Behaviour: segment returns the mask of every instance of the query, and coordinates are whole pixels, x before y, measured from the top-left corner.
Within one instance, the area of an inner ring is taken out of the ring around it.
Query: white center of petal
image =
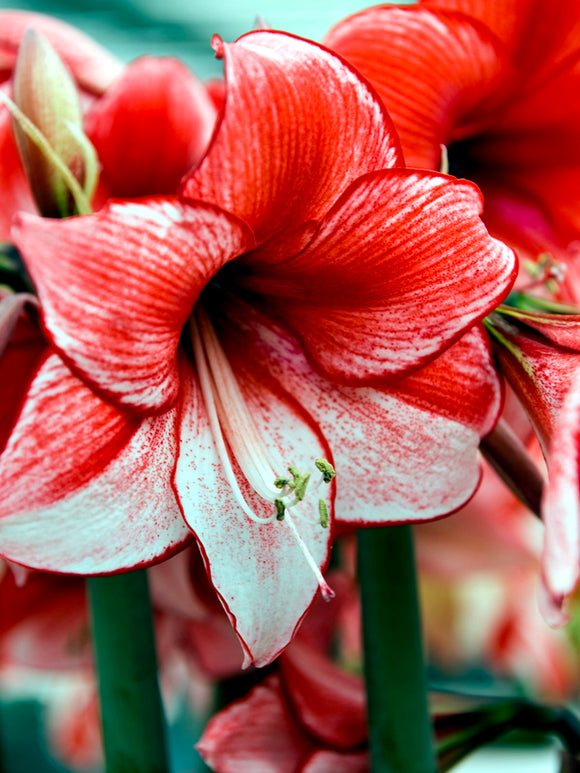
[[[197,304],[189,322],[194,357],[214,442],[225,476],[237,502],[247,517],[260,524],[285,524],[296,541],[313,571],[325,598],[331,598],[334,594],[327,584],[294,522],[293,516],[302,517],[296,508],[304,499],[306,495],[314,492],[324,483],[328,484],[335,474],[331,464],[323,459],[315,459],[314,466],[321,474],[318,482],[310,484],[311,473],[303,473],[294,465],[287,466],[289,475],[282,477],[275,472],[266,444],[257,428],[238,382],[213,326],[201,304]],[[246,500],[241,490],[233,468],[230,454],[234,457],[248,483],[257,494],[272,505],[272,514],[266,517],[258,516]],[[318,507],[321,526],[328,527],[328,509],[325,499],[319,498]]]

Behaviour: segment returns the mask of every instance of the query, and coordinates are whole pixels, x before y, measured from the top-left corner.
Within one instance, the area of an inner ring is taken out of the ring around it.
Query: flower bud
[[[90,146],[83,133],[81,109],[77,89],[66,67],[48,41],[30,28],[22,38],[14,71],[14,102],[19,112],[13,112],[16,140],[36,203],[41,214],[48,217],[65,217],[79,211],[79,204],[73,190],[76,182],[82,194],[88,173],[87,163],[90,159]]]

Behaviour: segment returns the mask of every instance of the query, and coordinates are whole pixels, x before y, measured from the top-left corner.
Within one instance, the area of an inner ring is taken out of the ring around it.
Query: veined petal
[[[508,292],[515,277],[515,254],[502,243],[490,238],[479,217],[482,205],[480,192],[470,183],[432,173],[407,170],[389,170],[372,173],[355,182],[321,223],[320,229],[306,249],[293,258],[280,263],[257,263],[248,277],[242,276],[239,281],[265,296],[266,305],[297,335],[315,368],[332,380],[347,384],[379,383],[414,369],[432,359],[461,335],[472,323],[493,309]],[[252,262],[252,252],[239,263]]]
[[[7,559],[33,568],[69,573],[94,574],[120,571],[150,564],[189,542],[190,534],[183,521],[170,482],[176,454],[175,409],[160,416],[141,421],[102,401],[71,373],[56,354],[45,359],[29,389],[22,411],[0,460],[0,534],[1,554]]]
[[[542,509],[545,531],[542,559],[542,572],[545,588],[555,608],[561,609],[567,596],[572,593],[580,577],[580,377],[580,370],[573,378],[557,419],[550,445],[549,462],[549,479],[543,498]]]
[[[432,10],[439,11],[443,9],[462,12],[477,19],[487,26],[512,51],[515,61],[527,71],[542,71],[547,66],[554,66],[572,51],[577,50],[580,21],[580,9],[576,0],[563,0],[556,4],[546,6],[539,0],[422,0],[423,5]]]
[[[547,339],[559,347],[573,351],[580,352],[580,315],[566,314],[556,314],[532,311],[527,311],[506,306],[501,308],[502,316],[512,317],[539,332]]]
[[[90,93],[101,94],[119,74],[123,66],[121,61],[77,29],[61,21],[43,14],[24,11],[6,10],[0,12],[0,75],[9,75],[15,62],[20,41],[26,30],[32,27],[49,41],[66,64],[79,84]]]
[[[182,328],[204,286],[223,264],[253,245],[253,237],[245,225],[232,216],[206,204],[188,205],[176,198],[150,198],[131,202],[113,201],[95,215],[59,221],[22,216],[12,232],[38,290],[45,327],[50,339],[74,372],[103,397],[135,412],[159,412],[174,404],[179,387],[177,349]]]
[[[346,19],[331,30],[324,42],[354,65],[377,89],[391,116],[400,135],[407,165],[433,169],[440,168],[441,144],[448,145],[457,127],[468,125],[482,116],[481,106],[493,99],[491,107],[496,106],[512,73],[512,66],[501,44],[486,28],[462,14],[433,10],[418,5],[402,8],[384,5],[370,8]]]
[[[259,241],[308,220],[318,220],[352,181],[364,173],[377,169],[404,165],[395,132],[381,102],[365,80],[348,65],[323,47],[283,33],[266,31],[247,34],[232,44],[217,43],[217,54],[225,58],[227,88],[224,112],[208,153],[197,171],[186,179],[183,186],[184,196],[213,202],[240,217],[253,228]]]
[[[288,644],[318,590],[317,578],[300,548],[289,521],[294,523],[316,566],[324,567],[327,561],[332,529],[321,527],[317,500],[326,494],[326,490],[288,510],[283,521],[258,523],[245,514],[225,477],[214,443],[196,374],[192,371],[188,379],[184,378],[179,453],[175,475],[175,486],[185,519],[198,540],[210,578],[241,641],[246,657],[245,664],[266,665]],[[315,457],[328,457],[327,447],[307,416],[295,400],[268,377],[267,371],[253,362],[244,345],[236,358],[234,351],[227,352],[258,430],[261,434],[272,458],[276,475],[284,476],[290,463],[305,471],[311,471]],[[272,517],[276,510],[273,502],[260,498],[250,487],[237,463],[232,458],[232,467],[245,500],[258,518]],[[329,509],[332,514],[332,500],[329,496]]]
[[[177,60],[166,58],[143,57],[128,65],[122,75],[101,99],[96,101],[86,119],[86,132],[96,149],[103,168],[103,175],[108,188],[113,196],[128,198],[142,195],[175,193],[182,177],[199,161],[209,142],[217,116],[217,112],[203,84]]]
[[[233,351],[243,343],[247,358],[254,363],[260,363],[308,412],[318,424],[331,449],[336,470],[336,520],[360,525],[429,520],[454,511],[471,497],[479,482],[478,446],[480,437],[491,430],[501,408],[501,387],[486,340],[479,329],[473,329],[434,362],[390,388],[353,388],[330,383],[313,371],[296,340],[266,317],[231,305],[228,309],[229,345]]]

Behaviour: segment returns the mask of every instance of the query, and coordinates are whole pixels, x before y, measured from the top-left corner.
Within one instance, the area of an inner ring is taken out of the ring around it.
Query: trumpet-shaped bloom
[[[378,6],[363,11],[339,23],[327,36],[324,42],[355,65],[377,88],[398,129],[408,165],[439,170],[442,162],[441,147],[446,145],[451,173],[476,181],[485,196],[485,221],[492,232],[535,257],[548,249],[561,259],[580,232],[580,153],[577,138],[580,78],[578,33],[580,22],[579,6],[570,0],[548,7],[536,0],[426,0],[410,7]]]
[[[111,201],[95,215],[56,222],[22,215],[12,232],[38,291],[44,328],[53,348],[38,369],[0,462],[0,535],[4,555],[30,566],[79,573],[114,572],[157,561],[197,537],[211,580],[241,640],[248,661],[265,664],[287,644],[318,589],[330,594],[320,572],[327,560],[334,513],[345,522],[365,524],[428,519],[450,512],[471,496],[480,478],[476,453],[479,437],[491,429],[499,408],[499,386],[484,337],[475,324],[508,292],[515,271],[512,251],[490,238],[479,218],[481,199],[476,187],[435,173],[405,170],[396,134],[380,100],[359,75],[326,49],[283,33],[259,32],[216,48],[226,61],[227,94],[222,118],[203,163],[184,181],[180,196]]]

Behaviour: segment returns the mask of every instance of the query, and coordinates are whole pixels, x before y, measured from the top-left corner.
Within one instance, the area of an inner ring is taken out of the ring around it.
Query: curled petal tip
[[[224,43],[220,35],[214,34],[211,40],[211,45],[215,52],[216,59],[222,59],[224,55],[224,50],[225,48]]]

